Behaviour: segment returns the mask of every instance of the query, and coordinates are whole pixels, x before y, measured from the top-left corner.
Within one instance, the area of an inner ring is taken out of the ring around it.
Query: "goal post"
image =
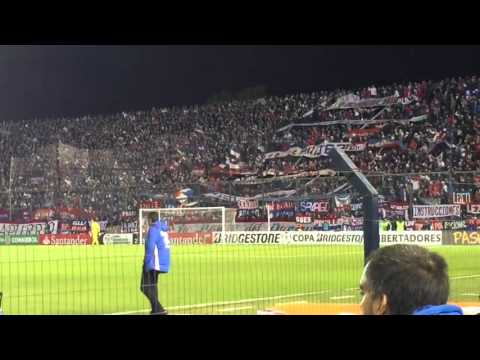
[[[192,207],[190,208],[139,208],[139,215],[138,229],[139,233],[139,244],[145,244],[145,237],[148,230],[148,214],[154,212],[158,214],[159,218],[167,221],[169,225],[171,233],[207,233],[231,231],[234,230],[236,209],[221,207]]]

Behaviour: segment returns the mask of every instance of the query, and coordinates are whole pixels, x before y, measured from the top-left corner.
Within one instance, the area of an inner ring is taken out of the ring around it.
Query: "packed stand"
[[[480,118],[479,77],[472,76],[464,78],[391,85],[382,87],[371,86],[353,91],[339,90],[196,106],[121,113],[107,116],[87,116],[71,119],[37,119],[5,124],[8,135],[0,135],[0,184],[3,190],[1,199],[3,208],[9,208],[9,191],[13,192],[12,205],[14,209],[60,206],[81,207],[95,210],[113,222],[119,222],[121,212],[136,209],[142,199],[173,194],[182,188],[193,188],[197,197],[203,193],[221,193],[246,197],[278,191],[297,190],[293,196],[322,198],[345,183],[345,178],[325,175],[284,179],[280,177],[334,168],[328,157],[286,157],[264,160],[265,153],[328,143],[366,144],[365,151],[349,152],[353,161],[370,177],[387,201],[414,204],[449,204],[453,192],[471,192],[473,201],[478,198],[478,180],[475,173],[480,166]],[[331,109],[338,99],[347,96],[358,99],[394,98],[394,104],[383,106]],[[346,120],[350,123],[321,126],[301,126],[282,131],[277,130],[293,123],[341,122]],[[365,120],[386,120],[382,123],[365,125]],[[358,195],[348,190],[354,204]],[[423,115],[427,116],[420,121],[408,121]],[[274,179],[257,185],[258,179]],[[198,204],[216,202],[210,198]],[[72,151],[83,156],[71,156]],[[452,173],[464,170],[471,173]]]

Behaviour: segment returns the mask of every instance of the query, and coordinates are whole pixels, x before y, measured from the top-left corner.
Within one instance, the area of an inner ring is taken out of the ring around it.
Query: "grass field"
[[[252,314],[277,304],[288,303],[355,303],[359,301],[358,282],[363,266],[363,247],[354,245],[326,245],[318,246],[280,245],[227,245],[207,246],[192,245],[172,247],[172,272],[160,277],[160,298],[163,305],[173,314]],[[144,247],[135,245],[107,246],[0,246],[0,290],[4,293],[3,308],[6,314],[146,314],[150,305],[139,289],[140,276]],[[446,257],[450,267],[451,289],[451,299],[455,301],[478,301],[480,290],[480,246],[440,246],[433,249]]]

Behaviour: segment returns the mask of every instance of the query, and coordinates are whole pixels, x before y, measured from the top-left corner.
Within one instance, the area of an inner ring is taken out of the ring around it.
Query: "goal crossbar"
[[[145,218],[144,214],[153,212],[157,212],[160,219],[165,217],[165,214],[172,213],[198,212],[207,211],[217,211],[221,213],[221,233],[225,232],[225,228],[226,220],[225,222],[226,212],[226,207],[192,207],[190,208],[139,208],[139,220],[138,224],[139,240],[139,244],[144,244],[145,238],[144,240],[143,230]]]

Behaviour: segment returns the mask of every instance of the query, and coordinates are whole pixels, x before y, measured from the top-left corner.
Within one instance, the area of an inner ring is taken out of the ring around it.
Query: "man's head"
[[[386,315],[411,314],[418,308],[429,305],[441,305],[447,303],[449,291],[448,267],[446,261],[439,255],[417,245],[402,245],[385,246],[372,253],[368,260],[360,281],[360,289],[363,297],[360,305],[363,315]]]
[[[148,215],[149,224],[152,224],[158,221],[159,217],[157,212],[150,212]]]

